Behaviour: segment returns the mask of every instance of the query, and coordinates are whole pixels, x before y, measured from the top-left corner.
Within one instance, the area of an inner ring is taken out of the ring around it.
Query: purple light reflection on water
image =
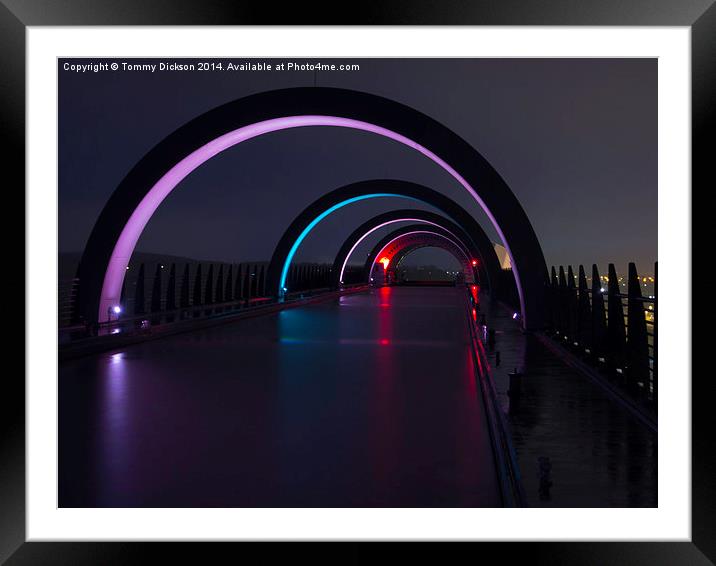
[[[147,223],[158,207],[177,185],[196,168],[219,153],[237,144],[264,134],[291,128],[314,126],[342,127],[374,133],[398,142],[420,152],[444,169],[466,189],[489,217],[509,255],[518,291],[523,317],[525,312],[523,293],[517,266],[507,241],[497,221],[473,187],[453,168],[446,162],[427,148],[396,132],[373,124],[353,119],[332,116],[306,115],[271,119],[242,127],[220,136],[191,153],[176,164],[149,190],[132,214],[116,242],[105,272],[98,313],[99,322],[105,322],[108,318],[109,309],[118,302],[127,265],[138,240]]]
[[[106,377],[103,384],[104,388],[101,437],[102,452],[101,466],[102,472],[99,476],[99,483],[106,499],[110,498],[114,490],[126,483],[127,465],[130,460],[129,453],[131,430],[130,430],[128,378],[129,374],[124,352],[110,354],[107,366]]]

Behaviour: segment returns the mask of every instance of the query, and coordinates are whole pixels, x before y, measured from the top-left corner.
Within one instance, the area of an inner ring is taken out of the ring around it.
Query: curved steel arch
[[[443,249],[452,254],[461,264],[462,271],[464,275],[464,282],[469,285],[477,283],[481,284],[479,277],[476,276],[476,272],[471,270],[471,266],[467,260],[461,260],[454,248],[447,244],[441,245],[439,239],[425,239],[427,240],[417,241],[413,243],[408,243],[396,253],[393,259],[393,264],[391,269],[396,275],[396,283],[397,281],[397,273],[400,269],[401,263],[410,255],[417,250],[430,247]]]
[[[429,247],[437,247],[450,252],[461,263],[466,276],[466,281],[478,283],[481,281],[475,277],[476,271],[471,269],[469,256],[462,253],[462,260],[455,251],[456,250],[463,252],[461,248],[453,246],[449,244],[444,245],[440,245],[440,241],[445,239],[435,237],[419,238],[406,237],[407,241],[401,249],[397,251],[393,257],[393,270],[397,270],[405,259],[411,254],[419,249]],[[437,236],[435,233],[428,236]]]
[[[343,272],[352,253],[360,242],[374,230],[392,223],[403,221],[417,221],[432,225],[436,225],[449,231],[469,247],[472,257],[479,259],[478,269],[481,275],[481,279],[487,287],[493,294],[497,292],[500,279],[501,269],[497,255],[492,243],[479,224],[465,211],[464,220],[469,224],[466,229],[447,218],[432,212],[421,210],[406,209],[387,212],[377,216],[367,221],[357,228],[346,240],[337,254],[332,267],[332,283],[337,288],[342,282]]]
[[[279,296],[283,293],[289,266],[301,243],[314,227],[336,210],[355,202],[372,198],[395,197],[418,201],[432,206],[444,213],[466,232],[479,249],[481,257],[490,271],[490,280],[495,286],[499,280],[500,266],[492,243],[472,215],[450,198],[432,189],[414,182],[392,179],[374,179],[349,184],[325,194],[305,208],[289,225],[276,246],[267,271],[267,289],[274,289]]]
[[[456,244],[452,239],[433,232],[425,234],[414,234],[401,237],[398,241],[402,246],[393,254],[392,265],[389,270],[397,274],[401,264],[408,256],[419,249],[430,247],[443,249],[452,255],[456,260],[460,262],[466,284],[481,283],[476,270],[471,266],[470,257],[463,248]]]
[[[400,228],[391,232],[381,239],[372,249],[364,265],[364,275],[368,281],[379,258],[383,255],[387,255],[391,261],[391,265],[395,266],[395,257],[408,247],[426,247],[422,244],[427,241],[432,242],[427,245],[436,245],[451,252],[462,264],[467,276],[473,268],[469,263],[470,259],[469,251],[462,242],[452,240],[449,233],[440,228],[417,224]],[[455,251],[456,249],[462,254],[465,261],[463,262]],[[450,245],[444,244],[447,241]]]
[[[349,90],[321,87],[302,87],[264,92],[230,102],[202,114],[176,130],[159,143],[138,162],[121,182],[103,209],[90,235],[78,268],[78,310],[88,321],[107,320],[112,306],[118,302],[127,264],[144,227],[163,200],[187,175],[210,158],[234,145],[267,133],[295,127],[320,126],[346,127],[373,133],[393,140],[418,151],[448,172],[481,206],[492,222],[509,254],[520,298],[523,324],[536,328],[542,325],[544,285],[547,271],[544,256],[535,233],[522,207],[506,183],[484,157],[453,131],[426,115],[405,105],[376,95]]]

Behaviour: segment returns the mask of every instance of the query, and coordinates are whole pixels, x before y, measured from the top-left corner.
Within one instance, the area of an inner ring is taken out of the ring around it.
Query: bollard
[[[521,394],[521,388],[522,378],[523,374],[517,371],[516,367],[513,372],[509,373],[509,380],[508,397],[519,397]]]

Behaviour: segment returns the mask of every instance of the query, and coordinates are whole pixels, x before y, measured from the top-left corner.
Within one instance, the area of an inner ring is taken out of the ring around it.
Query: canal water
[[[134,345],[116,351],[61,363],[59,371],[59,506],[64,507],[486,507],[501,505],[492,451],[470,347],[463,288],[382,288],[317,304]]]

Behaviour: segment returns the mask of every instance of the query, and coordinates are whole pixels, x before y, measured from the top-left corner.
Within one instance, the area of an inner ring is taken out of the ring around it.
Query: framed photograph
[[[716,7],[708,0],[620,3],[382,3],[345,16],[232,5],[146,2],[4,2],[0,7],[0,66],[5,168],[15,174],[7,192],[25,212],[24,260],[10,260],[13,306],[24,296],[25,372],[7,371],[2,433],[0,563],[121,564],[150,561],[149,550],[204,562],[221,546],[175,542],[340,541],[332,560],[369,559],[371,541],[466,541],[480,543],[481,558],[554,564],[716,564],[710,379],[692,372],[692,187],[713,181],[708,140],[716,92]],[[420,551],[444,561],[445,546]],[[288,550],[315,559],[314,545]]]

